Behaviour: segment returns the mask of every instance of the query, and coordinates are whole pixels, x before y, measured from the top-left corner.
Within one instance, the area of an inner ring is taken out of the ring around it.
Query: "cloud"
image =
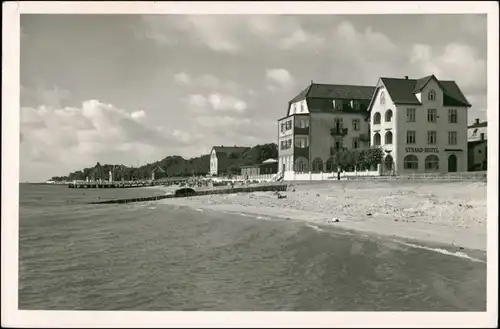
[[[180,150],[189,143],[197,142],[188,132],[151,125],[146,119],[146,112],[142,110],[131,112],[94,100],[84,101],[81,107],[54,108],[49,106],[27,107],[21,107],[21,159],[25,170],[43,163],[49,163],[53,165],[53,175],[67,174],[62,168],[73,170],[90,165],[96,162],[135,163],[137,158],[156,160],[164,155],[163,147],[167,146],[172,150]]]
[[[286,89],[290,87],[294,84],[294,79],[290,73],[290,72],[285,69],[281,68],[278,69],[267,69],[266,72],[266,77],[269,83],[268,88],[272,90],[275,90],[277,86],[283,89]]]
[[[416,43],[413,47],[411,57],[411,63],[420,66],[421,70],[427,72],[432,72],[440,79],[448,80],[449,79],[456,80],[460,87],[469,92],[476,92],[480,90],[486,91],[487,74],[486,73],[486,61],[480,58],[476,50],[467,45],[456,43],[448,43],[441,54],[435,54],[431,46]]]
[[[232,93],[240,93],[240,86],[236,82],[229,80],[222,80],[216,76],[206,73],[201,74],[197,75],[191,75],[185,72],[181,72],[173,75],[174,81],[177,85],[185,87],[192,90],[203,90],[212,92],[215,91],[222,91]]]
[[[177,84],[182,85],[189,85],[191,82],[191,78],[188,74],[184,72],[181,72],[174,75],[174,80]]]
[[[323,45],[324,38],[302,27],[300,18],[292,16],[269,15],[179,15],[166,17],[144,16],[143,21],[145,31],[141,37],[153,40],[161,45],[172,46],[182,44],[188,44],[195,47],[204,47],[212,51],[232,55],[243,54],[249,51],[254,52],[262,47],[271,47],[284,50],[306,50]]]
[[[233,96],[217,93],[211,93],[205,96],[200,94],[193,94],[188,96],[186,101],[189,106],[193,109],[197,111],[206,111],[210,109],[211,113],[218,112],[230,112],[241,113],[245,112],[249,105],[243,100]]]
[[[198,94],[188,95],[187,103],[192,107],[199,108],[204,108],[207,106],[208,102],[206,97],[202,95]]]
[[[317,48],[318,49],[324,45],[325,40],[324,38],[307,32],[303,29],[301,27],[297,27],[291,34],[280,39],[277,43],[278,47],[285,50],[295,49],[300,46]]]

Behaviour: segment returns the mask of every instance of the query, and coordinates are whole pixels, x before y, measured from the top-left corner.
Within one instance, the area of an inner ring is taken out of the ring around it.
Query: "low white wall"
[[[247,180],[245,179],[251,180],[255,180],[260,181],[265,180],[265,181],[269,180],[273,180],[278,174],[265,174],[261,175],[254,175],[250,176],[240,175],[234,176],[230,179],[232,180],[237,181]]]
[[[310,173],[312,172],[304,173],[300,173],[292,171],[284,172],[284,181],[306,181],[311,180],[315,181],[337,179],[337,172],[321,173]],[[365,170],[367,171],[361,171],[347,172],[343,171],[339,174],[341,178],[355,177],[359,177],[361,176],[365,177],[370,176],[380,176],[379,171],[371,171]]]

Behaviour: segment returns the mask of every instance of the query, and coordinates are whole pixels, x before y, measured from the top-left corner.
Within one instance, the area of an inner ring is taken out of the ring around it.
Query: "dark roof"
[[[312,84],[308,86],[303,90],[296,96],[290,101],[290,103],[294,103],[298,101],[302,100],[306,98],[312,85]]]
[[[475,123],[467,127],[470,129],[474,128],[478,128],[487,127],[487,121],[483,121],[485,122],[481,122],[477,124]]]
[[[230,147],[224,146],[214,146],[213,149],[218,154],[224,154],[235,153],[237,154],[242,153],[247,150],[251,148],[250,147],[234,146]]]
[[[419,79],[416,80],[416,84],[415,84],[413,92],[416,93],[420,92],[425,86],[434,76],[435,75],[432,75]]]
[[[303,90],[289,102],[292,103],[305,99],[315,98],[324,99],[338,99],[361,100],[370,100],[375,90],[375,86],[362,86],[348,85],[326,84],[311,83],[308,87]]]
[[[381,80],[388,92],[392,100],[396,104],[421,105],[415,94],[420,91],[432,79],[436,79],[436,80],[442,89],[444,94],[443,101],[444,105],[449,106],[470,106],[470,104],[465,97],[455,82],[456,81],[440,81],[433,75],[419,79],[393,78],[382,77]]]

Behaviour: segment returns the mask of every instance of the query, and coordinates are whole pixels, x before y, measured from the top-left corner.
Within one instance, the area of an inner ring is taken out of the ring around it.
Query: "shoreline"
[[[280,200],[271,192],[258,192],[223,195],[213,195],[161,200],[158,204],[182,206],[191,208],[211,210],[297,221],[318,225],[395,238],[406,239],[472,250],[486,251],[486,183],[472,182],[432,183],[434,182],[383,184],[370,182],[344,183],[337,182],[332,184],[291,184],[286,192],[281,192],[288,197]]]

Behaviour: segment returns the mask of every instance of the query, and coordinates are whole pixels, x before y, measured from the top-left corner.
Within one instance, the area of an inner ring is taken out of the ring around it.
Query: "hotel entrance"
[[[448,172],[457,172],[457,159],[456,155],[453,154],[448,157]]]
[[[394,168],[394,163],[393,159],[391,155],[387,155],[384,160],[384,172],[387,173],[392,173],[392,172]]]

